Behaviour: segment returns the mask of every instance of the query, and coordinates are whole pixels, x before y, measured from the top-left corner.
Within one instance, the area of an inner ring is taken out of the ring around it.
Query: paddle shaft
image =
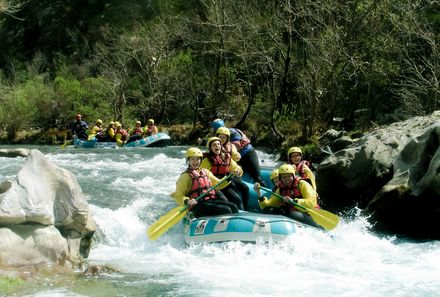
[[[303,206],[297,203],[296,203],[292,198],[290,202],[296,207],[298,207],[308,212],[318,216],[327,221],[330,223],[335,223],[333,220],[325,216],[314,210]],[[276,193],[269,189],[264,187],[259,187],[263,190],[283,200],[284,200],[284,197],[281,195],[277,193]]]
[[[274,192],[271,190],[267,188],[263,187],[260,186],[261,189],[281,199],[284,201],[284,197],[283,196],[279,194]],[[300,208],[304,210],[309,210],[309,209],[303,206],[302,206],[294,201],[292,198],[290,202],[295,206]]]
[[[173,226],[185,216],[188,211],[189,206],[185,204],[185,206],[178,209],[175,208],[159,218],[159,220],[152,224],[148,230],[148,235],[150,239],[154,240],[158,238]],[[199,200],[208,194],[208,193],[216,188],[230,177],[233,175],[229,174],[222,179],[215,185],[209,188],[206,192],[195,198],[196,201]]]
[[[233,175],[231,172],[230,174],[229,174],[221,179],[218,183],[210,188],[205,192],[196,198],[194,199],[197,201],[198,201],[205,196],[211,191],[218,187],[221,184]],[[186,207],[188,207],[187,205]]]

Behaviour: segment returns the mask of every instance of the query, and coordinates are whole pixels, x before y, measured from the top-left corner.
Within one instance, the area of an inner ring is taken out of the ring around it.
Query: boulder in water
[[[0,245],[0,260],[2,264],[19,265],[26,265],[30,263],[39,262],[58,263],[63,265],[67,262],[79,263],[84,258],[88,256],[92,237],[96,229],[95,223],[90,213],[87,201],[74,175],[67,170],[59,167],[47,160],[39,150],[31,150],[26,158],[23,168],[19,171],[15,180],[0,183],[0,235],[2,239]]]

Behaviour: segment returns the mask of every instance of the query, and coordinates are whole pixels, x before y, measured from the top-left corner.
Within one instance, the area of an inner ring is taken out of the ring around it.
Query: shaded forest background
[[[240,0],[49,0],[31,0],[23,2],[0,0],[0,130],[8,141],[16,138],[19,131],[39,128],[44,131],[60,131],[68,127],[75,113],[81,113],[90,124],[99,117],[105,121],[118,120],[129,126],[137,119],[144,122],[150,117],[163,126],[187,125],[193,132],[206,129],[213,118],[224,118],[228,125],[243,128],[251,135],[267,145],[278,145],[290,138],[296,145],[315,142],[322,133],[335,124],[335,119],[343,120],[344,128],[352,130],[366,130],[374,126],[429,113],[439,108],[439,57],[440,1],[418,0]]]

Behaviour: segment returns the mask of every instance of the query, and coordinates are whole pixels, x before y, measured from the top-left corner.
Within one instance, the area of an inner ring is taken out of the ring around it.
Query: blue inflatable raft
[[[159,133],[152,135],[148,136],[139,140],[127,143],[124,147],[128,148],[133,147],[164,147],[169,145],[170,141],[170,136],[165,133]],[[75,137],[73,143],[75,147],[80,148],[116,148],[116,142],[99,142],[96,140],[92,140],[88,141],[79,139],[80,138]]]
[[[192,220],[185,218],[183,222],[183,230],[186,243],[205,243],[232,241],[253,242],[261,241],[266,242],[277,242],[283,240],[297,232],[301,228],[314,228],[284,216],[259,213],[254,213],[245,211],[241,211],[237,214],[202,217]]]
[[[193,219],[185,218],[183,222],[183,234],[187,243],[193,243],[234,241],[253,242],[261,241],[266,242],[277,242],[295,234],[300,228],[309,228],[316,229],[316,228],[282,215],[267,214],[263,213],[258,203],[258,198],[253,188],[254,183],[249,182],[245,182],[249,189],[249,201],[248,203],[249,211],[241,211],[236,214],[223,215],[203,217]],[[267,169],[263,177],[267,177],[270,182],[270,174],[271,170]]]
[[[272,188],[272,182],[270,181],[270,177],[272,170],[276,169],[272,167],[260,167],[260,173],[263,180],[268,188]],[[243,181],[251,183],[255,183],[254,182],[252,178],[248,173],[244,173],[243,178],[242,176]]]

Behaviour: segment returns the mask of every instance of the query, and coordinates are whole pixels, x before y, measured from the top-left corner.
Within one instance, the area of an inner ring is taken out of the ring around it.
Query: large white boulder
[[[0,261],[6,259],[15,259],[19,265],[31,260],[26,256],[35,253],[37,259],[45,259],[49,262],[65,263],[66,259],[74,262],[79,261],[81,257],[87,257],[90,249],[91,239],[97,227],[89,211],[89,207],[85,197],[74,175],[70,172],[52,163],[38,150],[31,150],[27,157],[23,168],[18,172],[16,180],[4,181],[0,186],[0,228],[0,237],[2,238],[0,246]],[[20,249],[14,250],[14,246],[20,246]],[[2,154],[8,155],[7,151]]]

